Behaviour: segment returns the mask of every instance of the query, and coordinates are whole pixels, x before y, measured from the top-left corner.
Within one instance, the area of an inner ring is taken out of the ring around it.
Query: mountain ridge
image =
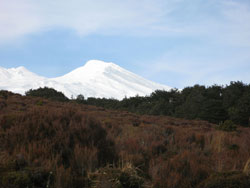
[[[90,60],[80,67],[62,76],[54,78],[49,78],[43,77],[31,72],[24,67],[23,66],[15,68],[7,69],[0,67],[0,79],[3,81],[0,81],[0,89],[3,89],[22,94],[26,91],[30,89],[36,89],[40,87],[51,87],[55,89],[64,93],[68,97],[75,97],[80,94],[84,95],[85,97],[108,98],[122,99],[125,97],[130,97],[138,95],[143,96],[151,94],[154,91],[158,89],[165,90],[170,90],[171,87],[164,85],[159,84],[148,80],[129,71],[115,64],[110,62],[106,62],[98,60]]]

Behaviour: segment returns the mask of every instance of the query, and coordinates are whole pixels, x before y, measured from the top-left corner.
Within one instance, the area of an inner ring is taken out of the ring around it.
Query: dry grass
[[[54,187],[75,187],[80,186],[85,187],[89,186],[89,174],[100,172],[107,165],[112,165],[111,171],[118,170],[118,174],[124,173],[124,168],[138,170],[129,173],[144,181],[144,187],[194,187],[210,176],[211,173],[229,171],[243,171],[249,175],[250,139],[250,128],[239,127],[237,132],[225,132],[214,129],[216,125],[204,121],[179,119],[163,116],[151,116],[145,115],[141,116],[122,111],[114,111],[96,107],[71,103],[54,102],[40,98],[26,97],[9,93],[0,95],[0,162],[3,167],[15,160],[17,155],[22,155],[30,169],[42,168],[48,172],[53,171],[54,181]],[[131,164],[130,168],[124,164]],[[98,175],[98,178],[106,178]]]

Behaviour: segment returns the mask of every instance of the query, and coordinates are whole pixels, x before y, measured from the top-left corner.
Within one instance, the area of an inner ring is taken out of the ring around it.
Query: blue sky
[[[250,0],[244,0],[137,0],[52,0],[0,0],[0,66],[6,68],[24,66],[31,71],[43,76],[56,77],[64,74],[74,69],[84,65],[87,60],[97,59],[109,62],[113,62],[133,72],[153,81],[179,88],[196,84],[208,85],[217,84],[227,84],[231,81],[242,81],[250,84]]]

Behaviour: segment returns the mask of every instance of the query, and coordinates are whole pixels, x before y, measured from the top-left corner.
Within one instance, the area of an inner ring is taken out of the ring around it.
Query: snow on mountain
[[[64,93],[69,99],[71,96],[75,97],[80,94],[84,95],[84,97],[89,97],[112,98],[121,99],[125,97],[125,96],[129,97],[137,95],[144,96],[149,94],[158,89],[168,90],[171,89],[169,86],[161,85],[145,79],[133,73],[126,70],[115,64],[111,63],[107,63],[102,61],[96,60],[89,61],[83,66],[74,70],[71,72],[63,76],[55,78],[46,78],[42,77],[30,72],[23,67],[14,68],[10,69],[5,69],[0,67],[0,89],[4,89],[23,94],[29,89],[34,89],[45,86],[53,88]]]
[[[40,82],[42,82],[46,80],[46,78],[44,77],[39,76],[29,71],[24,67],[20,67],[7,69],[0,67],[0,89],[4,90],[8,90],[13,92],[23,94],[28,90],[31,88],[38,88],[40,84]]]

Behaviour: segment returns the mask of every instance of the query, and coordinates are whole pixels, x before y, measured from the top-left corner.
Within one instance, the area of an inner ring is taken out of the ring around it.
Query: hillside
[[[124,111],[108,110],[104,108],[70,102],[61,102],[51,101],[43,98],[23,96],[0,90],[0,187],[83,187],[96,187],[101,188],[118,187],[135,188],[144,187],[167,188],[189,188],[198,187],[203,188],[232,187],[250,187],[249,175],[250,171],[250,128],[238,126],[236,131],[223,131],[216,129],[217,125],[198,120],[187,120],[164,116],[138,115]]]

